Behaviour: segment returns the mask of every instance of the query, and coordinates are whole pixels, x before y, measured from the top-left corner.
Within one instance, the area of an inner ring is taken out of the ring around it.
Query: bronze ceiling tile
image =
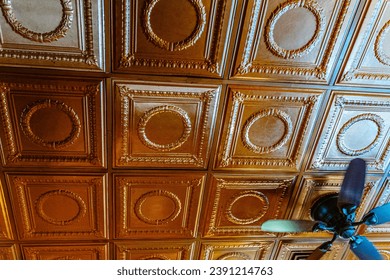
[[[124,82],[117,81],[115,85],[115,137],[114,141],[115,149],[115,163],[117,167],[152,167],[156,168],[175,167],[205,168],[207,166],[220,92],[220,86],[204,85],[157,83]]]
[[[16,260],[20,259],[20,257],[17,251],[16,246],[17,245],[4,245],[0,244],[0,260]]]
[[[151,174],[119,175],[115,176],[115,219],[116,227],[115,237],[121,239],[126,239],[147,238],[151,239],[162,238],[189,238],[197,236],[197,232],[200,210],[200,201],[202,196],[204,185],[205,175],[201,174],[185,173],[171,172],[173,173],[156,173]]]
[[[387,88],[390,84],[390,53],[389,49],[390,43],[390,1],[386,0],[367,1],[366,7],[358,25],[359,27],[355,32],[353,42],[348,51],[348,55],[342,72],[338,79],[340,84],[353,85],[383,87]]]
[[[108,259],[108,245],[103,244],[83,245],[75,244],[72,243],[64,245],[22,245],[22,250],[26,260],[104,260]]]
[[[388,95],[384,94],[332,91],[326,114],[324,118],[311,161],[309,168],[311,170],[345,170],[350,161],[355,157],[359,157],[363,159],[367,162],[367,168],[368,172],[384,172],[387,167],[390,160],[390,100]]]
[[[249,0],[244,14],[243,25],[240,34],[239,46],[236,52],[236,59],[231,78],[246,80],[251,79],[262,80],[293,81],[323,83],[329,82],[336,59],[345,38],[343,34],[348,27],[359,2],[355,0],[332,1],[322,0],[317,1],[283,0],[274,1],[254,0]]]
[[[235,86],[230,86],[227,107],[223,122],[223,128],[220,138],[216,165],[216,169],[232,169],[255,170],[264,169],[292,171],[298,171],[307,146],[307,141],[311,135],[313,124],[318,112],[318,104],[323,90],[296,89]]]
[[[141,241],[123,242],[119,242],[115,243],[115,252],[117,260],[187,260],[192,259],[193,252],[195,247],[195,241],[165,241]]]
[[[205,0],[201,1],[196,0],[182,1],[175,0],[165,1],[154,0],[150,1],[140,1],[122,0],[115,3],[115,33],[116,37],[113,67],[118,71],[122,72],[139,73],[189,75],[212,77],[222,77],[225,66],[225,58],[230,36],[232,16],[237,1],[222,0],[218,1]]]
[[[27,1],[15,3],[10,1],[1,1],[0,6],[3,16],[0,16],[1,35],[0,42],[0,65],[15,66],[31,66],[43,68],[87,69],[93,71],[102,71],[104,67],[104,24],[103,20],[104,10],[104,0],[100,0],[48,1]]]
[[[215,174],[209,181],[209,193],[206,197],[207,204],[207,210],[204,216],[203,222],[204,230],[204,237],[241,236],[261,236],[263,237],[276,236],[272,233],[261,232],[260,226],[263,222],[270,219],[283,219],[286,214],[288,201],[290,200],[295,177],[291,176],[266,176],[260,175],[256,177],[219,175]]]
[[[103,116],[102,83],[93,79],[89,82],[77,80],[61,80],[57,79],[45,80],[31,79],[19,80],[0,78],[0,121],[2,125],[0,130],[5,166],[86,166],[101,167],[106,165],[102,146],[104,145],[103,130]]]
[[[42,174],[37,175],[13,174],[7,174],[8,186],[19,235],[21,240],[84,240],[103,239],[107,237],[106,227],[107,211],[107,200],[106,179],[104,175],[87,175],[83,174],[73,175],[64,175]]]
[[[326,240],[315,240],[311,241],[303,240],[283,240],[279,242],[274,258],[276,260],[304,260],[319,246]],[[333,245],[331,251],[327,252],[322,258],[324,260],[341,260],[346,249],[348,242],[344,241],[336,241]]]
[[[204,241],[201,245],[200,260],[260,260],[269,259],[273,248],[274,242],[270,240],[248,241],[242,240],[238,241],[236,240],[224,241],[217,240],[213,241]]]

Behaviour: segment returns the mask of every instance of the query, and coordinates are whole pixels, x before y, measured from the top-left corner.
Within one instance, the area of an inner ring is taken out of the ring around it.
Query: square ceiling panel
[[[146,1],[139,1],[123,0],[115,2],[115,12],[116,17],[114,67],[118,71],[136,73],[188,75],[215,77],[221,77],[224,71],[226,46],[228,45],[230,34],[229,28],[236,1],[226,0],[217,1],[205,0],[191,0],[181,1],[177,0],[163,1],[158,0]]]
[[[121,260],[187,260],[192,259],[193,254],[195,247],[195,243],[192,241],[174,241],[176,242],[168,241],[149,241],[145,243],[144,241],[133,241],[131,242],[119,242],[115,244],[116,259]]]
[[[203,220],[204,234],[205,237],[238,236],[261,236],[265,237],[274,235],[274,234],[261,231],[260,227],[263,222],[270,219],[283,219],[286,214],[288,201],[290,200],[295,177],[278,176],[276,177],[263,176],[253,177],[213,175],[209,183],[209,188],[208,201],[213,201],[213,203],[208,203],[208,207]]]
[[[220,86],[210,85],[175,84],[161,83],[119,82],[115,83],[115,137],[114,141],[116,154],[115,163],[117,167],[182,167],[205,168],[208,162],[211,142],[219,98]]]
[[[0,129],[0,137],[2,144],[2,152],[4,156],[5,166],[72,166],[81,167],[89,166],[100,167],[105,165],[105,158],[103,152],[104,139],[103,134],[103,117],[102,82],[94,80],[59,80],[53,79],[49,81],[23,79],[17,81],[0,78],[0,121],[2,125]]]
[[[234,79],[246,79],[289,81],[324,83],[328,82],[343,40],[343,34],[351,22],[353,14],[359,1],[354,0],[332,1],[323,0],[313,1],[289,0],[268,1],[260,0],[249,0],[244,15],[239,44],[236,54],[236,60],[231,74]]]
[[[69,243],[71,244],[63,245],[22,245],[22,250],[26,260],[88,260],[103,260],[107,259],[108,251],[108,245],[102,244],[103,245],[95,244],[84,245],[75,244]]]
[[[115,197],[116,205],[115,210],[116,234],[116,238],[122,239],[149,238],[185,238],[196,237],[198,225],[200,208],[204,185],[205,176],[201,174],[184,174],[154,173],[135,176],[129,175],[118,175],[115,179]]]
[[[269,259],[271,254],[274,243],[275,242],[267,240],[261,241],[245,241],[243,240],[239,242],[235,241],[206,241],[201,244],[200,260],[258,260]]]
[[[382,172],[386,169],[390,159],[390,106],[388,95],[384,94],[369,93],[345,92],[335,91],[331,93],[331,99],[329,100],[325,120],[322,124],[320,135],[317,140],[318,142],[309,167],[312,170],[345,170],[352,158],[359,157],[363,159],[367,162],[367,170],[370,172]]]
[[[341,73],[342,74],[339,78],[339,83],[341,84],[382,87],[388,87],[390,84],[390,0],[376,0],[367,2],[364,16],[360,17],[359,28],[355,33],[353,43],[350,48],[344,69]]]
[[[0,65],[21,66],[30,66],[46,68],[69,69],[77,70],[84,69],[101,72],[104,68],[104,45],[105,41],[104,22],[104,0],[65,0],[55,1],[37,0],[35,1],[0,1],[0,7],[2,14],[0,18]]]
[[[8,185],[19,235],[22,240],[59,240],[78,239],[80,240],[106,238],[107,199],[106,180],[105,175],[53,175],[40,173],[39,175],[31,175],[7,174]]]
[[[320,90],[296,89],[237,86],[230,86],[228,100],[216,161],[216,169],[241,169],[246,170],[273,169],[295,171],[299,169],[313,123],[317,115],[317,107],[320,102],[320,95],[324,92]]]

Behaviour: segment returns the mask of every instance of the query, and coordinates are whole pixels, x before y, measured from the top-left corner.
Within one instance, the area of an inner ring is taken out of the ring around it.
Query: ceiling
[[[31,1],[1,0],[0,5],[0,131],[0,259],[304,259],[321,243],[332,238],[330,233],[274,234],[260,230],[261,223],[269,219],[309,219],[312,203],[326,194],[338,192],[349,160],[358,157],[366,159],[368,172],[362,202],[357,212],[357,220],[370,209],[390,201],[389,161],[390,157],[390,1],[262,0],[122,0],[118,1],[86,0]],[[386,259],[390,259],[390,225],[372,227],[360,226],[357,231],[371,240]],[[354,259],[346,240],[338,239],[323,259]]]

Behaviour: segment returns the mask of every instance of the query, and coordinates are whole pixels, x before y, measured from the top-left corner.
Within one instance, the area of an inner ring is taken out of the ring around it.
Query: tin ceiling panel
[[[103,0],[74,0],[46,1],[42,0],[36,1],[21,1],[1,0],[0,7],[2,14],[0,18],[0,65],[19,66],[29,65],[35,67],[65,69],[69,68],[74,70],[87,69],[101,72],[104,68],[104,41]]]
[[[389,49],[390,41],[390,1],[379,0],[377,1],[369,1],[365,10],[365,15],[361,18],[360,27],[356,32],[353,43],[350,47],[348,57],[343,72],[339,79],[340,84],[372,86],[385,87],[390,85],[390,53]]]
[[[0,179],[0,259],[65,260],[92,259],[151,260],[304,260],[320,245],[332,238],[331,232],[272,233],[261,230],[262,223],[270,219],[300,219],[312,221],[311,211],[318,200],[339,192],[346,168],[353,158],[363,158],[368,165],[362,200],[356,212],[356,222],[374,207],[389,203],[390,121],[389,67],[386,62],[389,39],[389,1],[261,0],[120,0],[70,0],[42,1],[0,0]],[[390,225],[356,226],[356,232],[372,241],[386,260],[390,255]],[[355,259],[349,248],[348,241],[338,237],[331,250],[322,259]]]

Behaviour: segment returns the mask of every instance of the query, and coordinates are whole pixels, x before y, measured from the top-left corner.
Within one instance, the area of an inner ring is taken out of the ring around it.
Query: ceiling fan
[[[364,215],[361,221],[355,222],[355,212],[360,203],[365,183],[366,164],[364,160],[357,158],[351,161],[347,169],[339,194],[330,194],[320,198],[314,204],[311,209],[311,216],[314,221],[306,220],[269,220],[263,223],[261,227],[262,231],[275,232],[290,232],[329,231],[333,233],[333,238],[329,241],[325,242],[315,249],[307,259],[312,260],[320,259],[326,252],[330,250],[333,242],[339,237],[350,240],[349,244],[352,251],[360,260],[381,260],[383,258],[374,245],[364,236],[356,235],[355,227],[362,224],[371,225],[376,225],[386,223],[390,221],[390,203],[388,203],[373,209]]]

